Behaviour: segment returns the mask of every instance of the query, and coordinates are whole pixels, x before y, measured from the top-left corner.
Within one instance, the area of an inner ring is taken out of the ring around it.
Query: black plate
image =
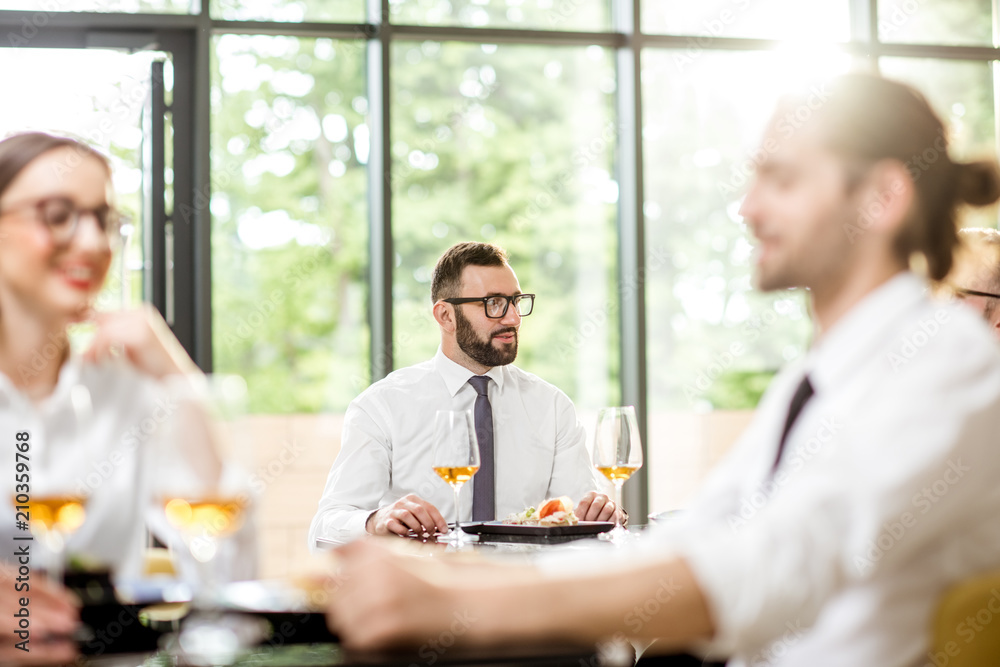
[[[481,541],[530,542],[562,542],[590,537],[610,530],[615,526],[614,522],[580,522],[576,525],[564,526],[540,526],[505,524],[501,522],[480,522],[461,525],[462,530],[467,533],[479,535]]]

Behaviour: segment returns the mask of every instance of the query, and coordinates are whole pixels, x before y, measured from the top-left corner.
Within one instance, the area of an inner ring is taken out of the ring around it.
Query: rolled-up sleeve
[[[337,543],[345,543],[365,535],[367,518],[375,511],[391,482],[391,440],[374,415],[378,411],[360,398],[347,409],[342,435],[341,449],[330,471],[317,512],[312,521],[308,536],[310,550],[317,550],[317,537]]]

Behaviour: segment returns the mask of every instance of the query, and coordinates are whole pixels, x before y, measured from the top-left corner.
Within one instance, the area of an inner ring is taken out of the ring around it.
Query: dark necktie
[[[772,467],[772,473],[777,470],[781,460],[785,446],[787,438],[795,422],[806,404],[814,394],[814,390],[809,379],[808,375],[805,375],[800,383],[791,401],[788,414],[781,437],[774,463]]]
[[[472,517],[473,521],[493,521],[495,517],[494,439],[492,408],[488,396],[489,376],[473,376],[467,381],[473,386],[477,393],[474,409],[475,428],[480,452],[480,468],[473,478],[473,508]]]

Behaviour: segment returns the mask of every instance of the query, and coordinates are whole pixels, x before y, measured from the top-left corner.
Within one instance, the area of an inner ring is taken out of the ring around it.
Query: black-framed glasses
[[[997,294],[975,290],[954,286],[950,286],[950,288],[957,297],[976,296],[991,298],[996,298],[1000,299],[1000,294]]]
[[[0,216],[18,210],[34,208],[38,219],[46,225],[55,244],[59,246],[68,245],[72,240],[79,226],[80,219],[85,215],[92,215],[100,229],[107,237],[111,245],[115,244],[119,238],[123,217],[114,209],[107,205],[92,209],[78,208],[73,201],[64,197],[51,197],[14,205],[0,211]]]
[[[492,319],[500,319],[505,316],[511,303],[514,303],[515,310],[520,317],[526,317],[532,313],[535,294],[518,294],[511,296],[498,295],[485,297],[465,298],[451,298],[443,299],[444,302],[457,305],[461,304],[479,302],[483,304],[486,316]]]

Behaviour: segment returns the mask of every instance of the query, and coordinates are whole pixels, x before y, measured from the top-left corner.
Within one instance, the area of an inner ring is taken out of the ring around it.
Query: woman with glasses
[[[36,529],[44,509],[32,504],[33,518],[15,513],[15,504],[51,498],[73,499],[50,518],[52,531],[65,524],[64,551],[110,567],[118,576],[138,575],[145,541],[147,510],[151,508],[149,452],[177,413],[187,409],[176,389],[187,387],[200,372],[153,308],[95,313],[92,308],[108,274],[119,233],[119,217],[113,206],[110,165],[104,156],[73,139],[28,132],[0,141],[0,436],[6,444],[0,466],[0,554],[15,568],[27,564],[36,583],[10,600],[14,586],[10,580],[0,582],[0,614],[10,620],[20,599],[35,590],[31,654],[12,650],[10,638],[0,648],[0,663],[22,659],[63,661],[70,644],[45,644],[41,623],[47,618],[54,630],[65,631],[75,612],[56,590],[42,588],[42,544],[22,539]],[[192,474],[217,477],[221,464],[212,447],[189,445]],[[96,332],[83,354],[73,353],[67,331],[72,324],[91,321]],[[14,557],[15,546],[29,545],[30,557]],[[0,580],[12,575],[13,570],[0,570]]]

